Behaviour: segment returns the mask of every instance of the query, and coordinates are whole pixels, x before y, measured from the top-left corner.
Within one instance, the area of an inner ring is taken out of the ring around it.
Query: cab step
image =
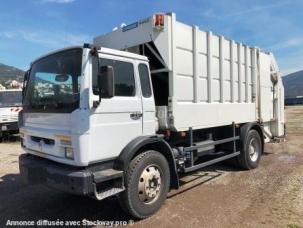
[[[108,180],[114,179],[116,178],[123,177],[123,171],[114,169],[106,169],[104,170],[98,171],[93,173],[93,178],[95,183],[99,183],[104,182]]]
[[[114,195],[125,190],[124,184],[124,180],[123,171],[119,170],[111,169],[105,169],[107,170],[98,171],[93,173],[94,185],[93,183],[94,189],[94,198],[98,200],[101,200]]]

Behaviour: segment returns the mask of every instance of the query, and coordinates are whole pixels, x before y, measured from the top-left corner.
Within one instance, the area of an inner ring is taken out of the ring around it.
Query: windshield
[[[80,82],[82,59],[82,48],[76,48],[59,52],[43,58],[34,63],[31,68],[29,79],[26,86],[24,102],[24,110],[27,110],[41,112],[71,112],[79,107],[80,89]]]
[[[0,107],[6,107],[21,106],[22,104],[22,92],[21,90],[19,91],[1,91],[0,94]]]

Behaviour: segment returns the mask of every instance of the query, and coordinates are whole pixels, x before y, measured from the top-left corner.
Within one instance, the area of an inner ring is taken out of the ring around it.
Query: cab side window
[[[149,76],[149,72],[148,67],[144,64],[139,64],[138,68],[139,72],[141,87],[143,97],[147,98],[151,97],[152,93],[151,92],[151,88]]]
[[[134,70],[133,65],[132,63],[115,60],[107,59],[100,59],[99,62],[99,67],[104,66],[112,66],[114,71],[115,94],[115,96],[117,96],[130,97],[135,96],[135,89]],[[94,73],[93,80],[93,94],[98,95],[99,93],[97,81],[97,73]]]

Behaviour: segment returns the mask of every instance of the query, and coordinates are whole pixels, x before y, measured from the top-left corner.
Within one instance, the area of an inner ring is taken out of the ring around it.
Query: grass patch
[[[292,224],[287,224],[287,228],[301,228],[299,225],[295,224],[290,223]]]

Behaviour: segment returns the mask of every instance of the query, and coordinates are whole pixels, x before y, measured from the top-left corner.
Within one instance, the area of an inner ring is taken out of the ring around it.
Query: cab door
[[[114,97],[106,99],[107,98],[102,98],[98,107],[92,109],[90,120],[91,124],[91,156],[90,160],[102,160],[117,157],[126,145],[134,139],[142,135],[142,119],[143,115],[142,110],[142,102],[136,67],[136,62],[126,58],[102,54],[99,60],[99,67],[104,66],[112,66],[114,73],[114,80],[115,88]],[[98,88],[96,74],[93,73],[93,99],[98,101]]]

